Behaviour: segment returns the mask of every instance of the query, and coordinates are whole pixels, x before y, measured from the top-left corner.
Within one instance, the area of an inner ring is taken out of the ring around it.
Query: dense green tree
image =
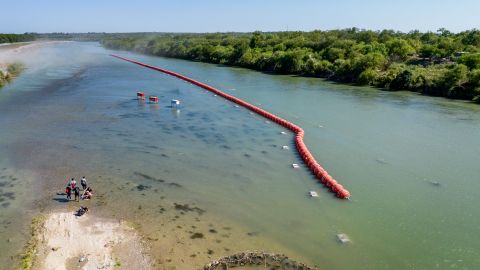
[[[344,59],[345,53],[346,53],[344,49],[333,47],[325,50],[323,54],[323,58],[331,62],[335,62],[338,59]]]
[[[107,48],[129,50],[161,56],[240,66],[258,70],[286,74],[295,74],[325,78],[342,82],[370,85],[392,90],[409,90],[431,95],[469,99],[480,102],[480,32],[476,30],[454,33],[442,28],[435,32],[422,33],[418,31],[403,33],[390,30],[372,31],[355,28],[340,30],[304,32],[274,32],[194,34],[150,34],[146,33],[118,34],[107,34],[101,42]]]
[[[475,69],[480,68],[480,53],[477,53],[473,54],[467,54],[460,57],[459,56],[458,63],[460,63],[466,65],[467,67],[471,69]]]
[[[414,49],[406,40],[398,38],[394,38],[394,39],[388,41],[386,44],[387,49],[390,56],[394,61],[400,61],[398,60],[404,61],[411,55],[415,53]]]
[[[464,43],[462,44],[475,46],[477,47],[480,46],[480,31],[475,29],[475,30],[468,31],[464,33],[464,36],[461,41]]]
[[[370,85],[374,86],[377,85],[380,75],[378,71],[371,69],[366,69],[360,73],[358,79],[358,83],[362,85]]]
[[[31,41],[35,39],[35,38],[33,35],[29,34],[0,34],[0,43],[9,43],[22,42]]]

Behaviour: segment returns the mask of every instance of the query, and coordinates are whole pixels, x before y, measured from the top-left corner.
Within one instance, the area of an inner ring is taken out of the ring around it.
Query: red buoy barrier
[[[337,191],[337,196],[342,199],[348,199],[350,196],[350,192],[348,190],[344,189],[342,190],[338,192]]]
[[[347,199],[350,197],[350,192],[341,185],[336,182],[323,168],[315,159],[306,146],[303,141],[304,135],[304,130],[300,127],[282,118],[264,110],[236,97],[225,93],[213,87],[177,73],[164,69],[112,54],[113,57],[129,62],[145,67],[170,75],[191,83],[214,93],[220,96],[252,111],[286,128],[290,130],[296,134],[295,139],[297,150],[307,166],[316,177],[326,186],[340,198]],[[149,100],[154,103],[158,102],[158,97],[150,96]],[[136,96],[139,98],[144,97],[144,93],[139,91]],[[142,93],[142,96],[138,95]]]
[[[140,99],[145,99],[145,93],[143,92],[137,92],[137,98]]]

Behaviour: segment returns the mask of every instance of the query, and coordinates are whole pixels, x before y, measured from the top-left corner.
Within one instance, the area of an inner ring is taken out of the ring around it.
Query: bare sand
[[[87,213],[80,217],[75,216],[73,212],[56,212],[47,216],[42,228],[42,232],[39,236],[39,245],[34,264],[34,269],[43,270],[56,270],[79,269],[85,270],[96,269],[151,269],[151,265],[149,257],[146,253],[144,244],[136,232],[121,221],[104,219]]]
[[[71,42],[73,41],[34,41],[30,42],[8,43],[0,44],[0,72],[7,74],[8,65],[17,62],[23,62],[26,56],[27,57],[26,53],[38,48],[48,45],[62,43]]]
[[[54,44],[67,43],[73,41],[33,41],[31,42],[12,43],[4,44],[0,44],[0,59],[0,68],[5,69],[8,63],[12,63],[18,61],[22,61],[25,56],[25,53],[41,47]]]

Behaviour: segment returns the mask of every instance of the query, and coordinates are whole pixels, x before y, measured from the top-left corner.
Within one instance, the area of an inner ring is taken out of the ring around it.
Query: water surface
[[[399,92],[395,93],[329,83],[318,79],[268,75],[243,69],[126,53],[122,55],[178,72],[207,83],[262,107],[303,127],[306,131],[305,142],[319,162],[352,193],[351,201],[340,200],[316,182],[305,168],[294,170],[290,164],[301,163],[295,151],[281,149],[284,144],[294,149],[293,134],[281,135],[286,130],[199,88],[166,75],[109,57],[110,52],[93,43],[66,43],[46,46],[34,50],[36,56],[26,60],[29,68],[19,79],[0,91],[0,161],[1,193],[6,203],[0,213],[0,243],[2,264],[19,249],[25,236],[13,233],[34,211],[27,212],[20,220],[16,213],[30,208],[32,202],[44,209],[75,209],[79,204],[64,202],[56,193],[62,191],[66,177],[86,175],[96,192],[95,199],[87,203],[96,213],[128,220],[144,234],[160,264],[181,269],[193,269],[214,258],[244,250],[265,250],[287,254],[296,259],[327,269],[473,269],[480,264],[480,245],[474,236],[480,232],[480,220],[475,207],[480,200],[476,193],[479,187],[480,172],[478,168],[480,125],[480,110],[477,105]],[[135,92],[141,90],[161,97],[158,106],[134,100]],[[335,240],[338,233],[347,233],[354,242],[342,246]],[[168,107],[172,98],[180,99],[182,103],[179,110]],[[305,194],[310,190],[318,191],[320,198],[310,199]]]

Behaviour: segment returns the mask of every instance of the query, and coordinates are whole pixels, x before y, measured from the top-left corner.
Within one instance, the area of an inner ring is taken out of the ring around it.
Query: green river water
[[[330,174],[352,193],[351,201],[338,199],[314,179],[302,164],[293,144],[294,134],[200,88],[154,71],[112,58],[109,51],[94,43],[61,43],[35,47],[19,55],[28,68],[20,77],[0,91],[0,259],[1,269],[9,269],[27,238],[30,218],[38,213],[61,209],[75,210],[79,204],[64,202],[57,192],[62,192],[67,177],[86,175],[97,196],[87,203],[95,214],[127,220],[144,235],[158,264],[177,269],[195,269],[213,259],[245,250],[263,250],[281,253],[321,269],[477,269],[480,265],[480,216],[478,211],[480,182],[480,106],[459,101],[454,101],[402,92],[387,92],[374,89],[334,84],[319,79],[265,74],[243,69],[141,55],[125,52],[115,52],[121,55],[178,72],[211,85],[252,103],[295,123],[306,131],[305,141],[311,152]],[[140,89],[160,97],[159,105],[138,102],[134,94]],[[353,241],[343,246],[335,239],[338,233],[346,233]],[[179,111],[168,107],[173,97],[182,101]],[[320,198],[308,198],[308,190],[318,191]],[[301,169],[292,169],[291,163],[301,163]],[[195,233],[204,235],[199,238],[191,238]]]

